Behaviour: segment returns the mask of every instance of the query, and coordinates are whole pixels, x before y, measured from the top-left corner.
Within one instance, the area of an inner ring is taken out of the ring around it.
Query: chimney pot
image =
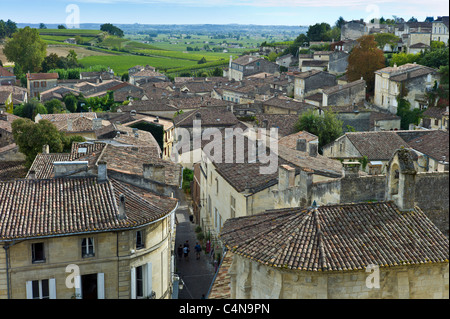
[[[309,143],[309,156],[313,157],[317,157],[318,153],[318,141],[313,141]]]
[[[306,139],[297,139],[296,150],[299,151],[306,152],[307,150],[307,144]]]
[[[119,197],[119,214],[118,216],[120,220],[126,219],[126,209],[125,205],[126,201],[126,198],[124,194],[120,194]]]
[[[103,182],[107,180],[107,163],[104,161],[99,161],[98,164],[98,174],[97,179],[98,177],[98,182]]]
[[[42,146],[44,147],[43,148],[42,153],[45,154],[49,154],[49,145],[47,144]]]

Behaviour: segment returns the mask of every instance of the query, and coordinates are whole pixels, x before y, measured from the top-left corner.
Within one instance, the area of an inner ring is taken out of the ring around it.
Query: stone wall
[[[232,266],[229,272],[231,276],[231,297],[239,299],[372,299],[448,299],[449,277],[449,268],[448,263],[434,263],[415,266],[403,266],[379,268],[379,288],[370,288],[365,284],[370,273],[365,271],[319,272],[297,271],[266,266],[234,254]]]

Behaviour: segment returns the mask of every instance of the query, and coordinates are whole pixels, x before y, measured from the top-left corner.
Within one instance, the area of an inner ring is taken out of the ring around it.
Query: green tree
[[[0,40],[11,37],[17,30],[17,26],[16,23],[10,20],[9,19],[6,23],[4,20],[0,20]]]
[[[307,32],[307,36],[310,41],[327,41],[332,40],[327,37],[327,32],[331,30],[331,26],[327,23],[316,23],[315,25],[309,26],[309,28]]]
[[[44,105],[47,110],[48,114],[50,114],[63,113],[65,110],[65,108],[62,102],[56,99],[52,99],[52,100],[45,102]]]
[[[74,113],[77,111],[78,104],[78,100],[76,96],[72,94],[67,94],[63,99],[64,104],[65,102],[66,108],[69,112]]]
[[[400,66],[409,63],[415,63],[413,62],[419,63],[420,59],[421,59],[421,55],[420,53],[414,54],[410,53],[400,52],[401,53],[393,54],[392,57],[389,62],[390,66],[394,66],[395,65]]]
[[[393,50],[397,44],[400,39],[399,37],[394,34],[388,33],[378,33],[374,35],[376,41],[378,45],[378,48],[383,49],[386,45],[387,43],[390,47],[392,51]]]
[[[37,99],[33,98],[32,99],[25,103],[23,103],[19,105],[15,108],[14,109],[13,113],[15,115],[33,120],[37,114],[47,114],[47,110],[45,106],[38,101]]]
[[[67,28],[63,25],[58,25],[58,29],[65,29]]]
[[[26,159],[25,165],[30,168],[37,154],[41,152],[44,145],[49,145],[50,151],[54,153],[62,152],[63,146],[62,135],[50,121],[44,120],[39,121],[39,123],[35,123],[29,119],[18,119],[12,122],[12,131],[15,142],[19,146],[19,151],[25,155]]]
[[[411,109],[411,107],[410,102],[405,99],[401,97],[398,98],[397,114],[401,119],[401,123],[400,125],[402,130],[408,130],[409,128],[409,124],[419,125],[417,124],[419,124],[422,117],[423,112],[424,111],[417,108]]]
[[[47,72],[51,70],[56,69],[63,68],[64,64],[64,63],[58,55],[54,53],[52,53],[47,56],[44,59],[41,66],[42,68],[42,72],[46,73]]]
[[[100,26],[100,30],[108,33],[111,35],[115,36],[122,37],[124,36],[124,32],[119,28],[109,23],[107,23]]]
[[[336,114],[329,110],[325,111],[323,115],[318,115],[312,110],[310,110],[300,116],[295,126],[297,131],[306,131],[315,135],[319,137],[319,150],[322,154],[322,147],[333,141],[337,138],[343,135],[343,122],[337,118]]]
[[[440,48],[432,50],[428,50],[423,53],[419,62],[419,64],[430,67],[439,69],[442,66],[449,65],[449,48],[447,47],[443,47],[445,48]]]
[[[207,63],[206,59],[204,58],[206,57],[203,57],[196,63],[201,64]]]
[[[40,23],[39,28],[40,29],[47,29],[46,25],[44,23]]]
[[[41,39],[37,30],[26,27],[15,33],[12,38],[7,41],[4,47],[3,51],[7,59],[14,62],[21,67],[22,72],[38,72],[41,68],[42,63],[47,53],[47,43]]]

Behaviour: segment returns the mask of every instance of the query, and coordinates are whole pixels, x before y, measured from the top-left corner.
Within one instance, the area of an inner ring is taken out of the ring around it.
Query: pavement
[[[175,243],[175,253],[177,253],[177,248],[188,240],[189,241],[190,249],[189,257],[187,259],[176,256],[175,267],[175,273],[178,274],[184,283],[183,289],[179,290],[178,299],[202,299],[202,297],[207,295],[215,275],[215,269],[213,259],[203,251],[201,252],[199,261],[197,260],[194,248],[197,242],[195,230],[196,224],[192,223],[189,218],[190,213],[186,200],[182,199],[179,207],[176,213],[177,223]]]

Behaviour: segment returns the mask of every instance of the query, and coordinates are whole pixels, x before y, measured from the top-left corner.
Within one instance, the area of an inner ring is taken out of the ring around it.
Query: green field
[[[134,66],[139,65],[143,66],[148,65],[155,67],[157,70],[164,71],[177,68],[197,66],[197,62],[193,61],[166,58],[162,57],[149,57],[130,55],[118,55],[116,56],[90,56],[79,60],[80,63],[87,67],[99,65],[103,65],[112,68],[116,74],[122,74],[128,72],[128,69]]]
[[[99,36],[104,33],[102,32],[104,31],[96,30],[95,30],[73,29],[38,29],[39,34],[42,35],[52,35],[59,36],[57,35],[72,36],[78,36],[76,35],[83,36]]]

